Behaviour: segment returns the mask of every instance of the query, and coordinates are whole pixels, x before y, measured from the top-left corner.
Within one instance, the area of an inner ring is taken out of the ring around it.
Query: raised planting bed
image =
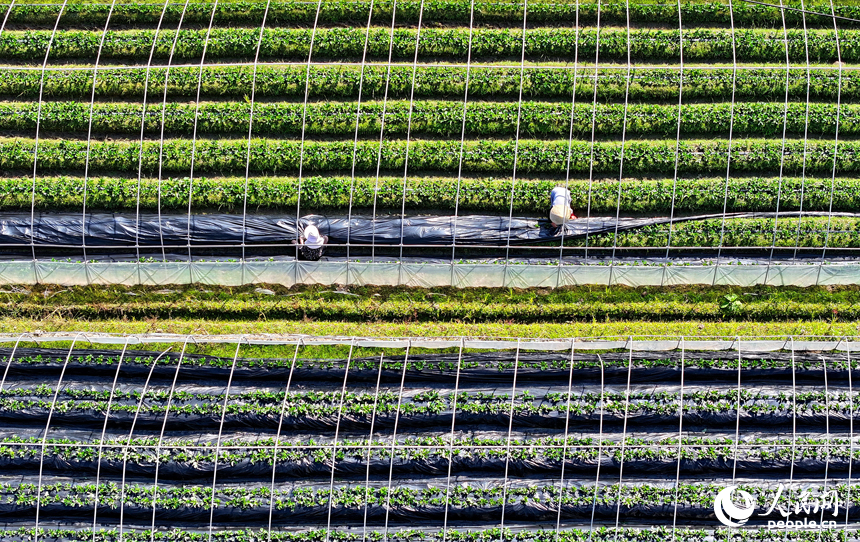
[[[50,43],[50,57],[54,60],[93,60],[98,53],[103,61],[145,62],[151,56],[157,60],[199,60],[205,47],[205,60],[211,62],[221,59],[253,60],[258,50],[262,59],[307,60],[313,38],[313,54],[317,59],[356,60],[367,58],[413,61],[417,44],[419,60],[441,59],[464,61],[470,52],[473,61],[514,58],[524,55],[531,60],[575,60],[593,62],[599,49],[599,59],[605,62],[631,59],[654,62],[678,62],[682,48],[685,62],[765,62],[787,57],[791,61],[810,61],[815,63],[856,62],[860,57],[856,51],[860,36],[856,30],[840,31],[838,48],[833,30],[756,30],[704,29],[680,30],[604,28],[568,29],[527,28],[524,39],[522,30],[511,29],[425,28],[420,32],[412,29],[395,29],[393,35],[386,27],[354,28],[264,29],[261,36],[259,29],[163,30],[132,30],[108,32],[62,30],[52,37],[52,31],[5,31],[0,37],[0,53],[10,61],[30,61],[46,54]]]
[[[851,104],[787,103],[683,104],[680,116],[677,105],[647,104],[604,104],[577,103],[572,115],[570,103],[560,102],[487,103],[477,102],[464,105],[462,101],[426,101],[390,100],[386,101],[288,103],[258,103],[253,106],[253,134],[259,137],[293,138],[348,137],[375,138],[427,137],[432,138],[488,137],[507,138],[522,137],[551,139],[572,137],[578,140],[613,138],[625,133],[628,138],[674,138],[709,135],[726,137],[730,130],[738,138],[753,136],[782,137],[783,133],[795,137],[835,137],[838,118],[840,138],[855,139],[860,132],[860,105]],[[140,138],[141,129],[146,137],[180,137],[247,136],[252,110],[250,103],[222,102],[196,104],[162,104],[58,102],[10,102],[0,104],[0,130],[32,134],[38,126],[42,133],[60,133],[69,138],[84,138],[91,128],[93,134]]]
[[[181,528],[159,531],[107,528],[94,531],[90,529],[73,529],[57,526],[41,529],[25,528],[0,530],[0,539],[15,541],[38,535],[40,540],[55,542],[66,540],[81,542],[91,541],[94,534],[107,542],[118,542],[125,540],[132,542],[172,541],[180,537],[190,542],[321,542],[325,541],[348,542],[389,540],[393,542],[482,542],[488,539],[525,542],[584,542],[597,541],[650,542],[670,537],[681,542],[700,542],[704,541],[735,542],[739,540],[761,542],[775,542],[784,539],[784,533],[764,530],[749,530],[742,533],[729,529],[719,529],[655,527],[645,528],[628,527],[591,529],[586,527],[553,529],[549,528],[537,529],[528,525],[516,525],[513,529],[508,523],[504,528],[479,528],[426,530],[397,527],[386,529],[369,528],[356,532],[320,529],[308,530],[272,531],[261,529],[229,529],[211,531]],[[853,531],[838,530],[792,531],[790,540],[801,542],[838,542],[856,540]]]
[[[99,499],[98,517],[108,524],[117,522],[120,515],[132,524],[156,517],[163,523],[173,522],[191,524],[212,520],[219,524],[228,523],[239,514],[247,527],[265,527],[270,518],[284,526],[303,526],[301,522],[364,522],[379,526],[386,524],[407,525],[418,516],[424,527],[442,527],[445,516],[453,522],[498,520],[502,515],[510,522],[534,522],[575,519],[587,520],[592,517],[604,521],[614,521],[617,515],[627,521],[646,518],[669,521],[673,518],[700,525],[713,517],[713,498],[723,485],[703,483],[652,483],[641,481],[595,486],[553,483],[526,485],[515,482],[505,486],[481,487],[467,481],[448,487],[443,483],[430,485],[406,479],[395,485],[382,482],[329,487],[327,483],[305,487],[256,485],[224,485],[219,487],[155,485],[134,483],[116,484],[7,484],[1,488],[0,516],[34,517],[37,509],[46,516],[62,519],[92,518],[94,509],[91,498],[96,493]],[[829,487],[831,507],[834,498],[856,500],[860,490],[840,484]],[[795,515],[800,518],[830,520],[834,515],[811,511]],[[849,506],[848,521],[855,521],[860,514],[860,507]],[[768,487],[740,483],[741,490],[754,492]],[[767,504],[763,497],[755,508],[764,514]],[[785,499],[792,508],[800,498]],[[846,518],[832,519],[841,525]],[[40,490],[40,500],[33,494]],[[814,498],[824,498],[823,491]]]
[[[364,66],[322,64],[302,65],[217,66],[142,67],[114,67],[100,65],[96,71],[91,65],[54,68],[49,64],[45,70],[7,68],[0,83],[0,95],[12,100],[33,99],[61,99],[90,100],[95,86],[95,99],[118,98],[160,103],[164,99],[196,99],[199,91],[202,99],[244,99],[252,89],[255,99],[303,100],[306,92],[311,100],[382,100],[388,87],[388,99],[416,98],[463,99],[467,88],[469,100],[518,99],[521,86],[523,99],[571,101],[575,88],[577,103],[592,103],[593,99],[624,103],[626,94],[630,102],[677,103],[680,90],[684,103],[742,100],[778,102],[788,100],[833,103],[841,95],[843,103],[857,100],[860,95],[860,73],[856,70],[838,70],[829,65],[794,68],[789,70],[750,66],[735,70],[729,67],[671,67],[635,66],[629,69],[609,66],[581,68],[547,65],[517,67],[484,65],[426,65],[369,63]]]
[[[599,464],[602,473],[617,473],[623,462],[625,468],[654,475],[674,476],[679,468],[685,476],[738,472],[743,475],[781,476],[793,471],[802,476],[821,476],[825,471],[843,473],[860,465],[860,451],[855,440],[838,438],[828,439],[762,437],[738,441],[731,436],[646,439],[629,437],[623,440],[589,437],[537,437],[514,435],[509,442],[505,435],[479,437],[420,436],[418,432],[394,440],[343,439],[336,444],[319,439],[301,440],[291,439],[223,440],[219,442],[149,438],[76,441],[67,439],[9,438],[0,440],[0,468],[13,469],[22,474],[39,472],[61,475],[94,475],[121,476],[123,472],[132,477],[146,476],[158,462],[160,479],[185,482],[217,475],[220,480],[237,482],[275,479],[283,481],[331,476],[333,468],[338,477],[354,480],[364,478],[368,472],[380,476],[392,473],[399,477],[441,476],[451,472],[453,476],[492,475],[506,469],[517,477],[540,474],[559,477],[562,471],[575,476],[593,473]]]
[[[473,140],[464,142],[449,140],[420,140],[350,141],[311,141],[255,139],[249,144],[246,139],[198,140],[170,139],[162,141],[93,141],[44,139],[39,141],[37,167],[41,173],[64,173],[82,171],[88,160],[90,173],[125,172],[184,174],[190,171],[192,154],[194,158],[194,172],[200,175],[244,173],[248,167],[252,173],[271,175],[295,173],[301,164],[305,173],[342,173],[354,167],[356,172],[404,171],[407,158],[410,172],[457,172],[461,164],[463,173],[510,175],[516,162],[518,174],[557,174],[568,169],[574,174],[617,175],[671,175],[676,172],[687,175],[718,175],[726,172],[730,161],[733,174],[773,174],[781,170],[786,174],[835,175],[844,176],[860,171],[860,163],[852,158],[860,149],[860,141],[840,141],[838,147],[832,141],[737,139],[730,144],[728,140],[646,140],[599,142],[521,139],[517,141]],[[9,170],[34,170],[35,139],[3,138],[0,142],[0,167]]]
[[[221,27],[258,26],[265,15],[267,26],[341,25],[369,19],[373,24],[384,25],[394,19],[398,25],[415,25],[424,20],[454,25],[468,25],[471,19],[476,25],[521,26],[524,12],[522,4],[513,2],[468,2],[463,0],[418,2],[414,0],[400,2],[359,0],[355,1],[327,1],[320,4],[292,1],[263,3],[233,2],[176,4],[145,3],[133,4],[67,4],[62,11],[63,28],[82,28],[103,27],[108,21],[109,13],[111,26],[157,27],[159,23],[168,27],[177,25],[207,27],[214,14],[214,25]],[[723,2],[684,2],[680,7],[670,4],[646,3],[629,5],[629,18],[638,25],[677,26],[680,17],[685,26],[711,27],[716,26],[791,28],[816,27],[833,28],[828,17],[803,17],[799,12],[787,10],[783,13],[773,7],[751,4],[730,5]],[[528,6],[528,20],[533,24],[553,26],[596,25],[598,21],[598,3],[530,2]],[[10,27],[52,28],[60,12],[60,5],[18,4],[12,6],[8,23]],[[806,10],[848,18],[840,21],[840,26],[850,28],[858,26],[852,19],[860,18],[860,7],[847,2],[832,6],[826,3],[806,5]],[[602,25],[623,26],[627,22],[628,8],[624,3],[600,4],[599,20]],[[9,9],[9,4],[0,6],[4,11]]]
[[[662,179],[623,179],[619,198],[619,179],[604,178],[591,182],[580,179],[545,180],[496,177],[462,177],[411,176],[366,176],[249,177],[146,178],[38,176],[34,185],[32,176],[0,178],[0,210],[29,210],[33,204],[36,210],[82,210],[85,199],[87,209],[94,211],[187,211],[190,204],[194,212],[214,211],[240,213],[246,208],[293,215],[322,211],[348,211],[351,201],[353,209],[384,209],[396,214],[405,209],[408,214],[423,214],[429,211],[473,213],[477,211],[505,214],[511,212],[543,217],[548,211],[548,195],[555,186],[566,186],[572,194],[572,206],[578,214],[613,214],[618,208],[622,215],[650,214],[668,216],[674,210],[678,216],[701,212],[720,213],[725,205],[731,212],[766,211],[778,208],[782,211],[852,211],[860,207],[860,180],[852,178],[744,177],[726,177]]]
[[[423,28],[419,34],[417,29],[395,29],[393,35],[386,27],[312,29],[264,29],[261,36],[260,29],[162,30],[129,30],[108,32],[62,30],[52,37],[52,31],[4,31],[0,38],[0,54],[10,62],[28,62],[46,55],[50,43],[50,58],[55,61],[72,60],[93,61],[98,54],[103,62],[146,62],[151,56],[154,60],[199,61],[205,50],[205,61],[232,60],[253,61],[258,51],[261,59],[286,61],[307,60],[313,38],[313,56],[319,60],[359,61],[363,58],[413,62],[417,52],[418,60],[449,60],[465,62],[470,53],[474,61],[520,58],[524,51],[528,60],[560,60],[594,62],[599,47],[599,60],[605,62],[631,60],[659,63],[677,63],[683,50],[685,62],[696,63],[726,62],[757,63],[788,57],[788,61],[817,63],[854,62],[860,60],[860,30],[839,31],[839,49],[834,31],[818,29],[801,30],[705,29],[680,30],[605,28],[598,29],[540,28],[521,30],[513,29]]]

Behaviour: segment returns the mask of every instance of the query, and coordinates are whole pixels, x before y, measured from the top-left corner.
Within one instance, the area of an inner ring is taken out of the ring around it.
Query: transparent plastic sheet
[[[529,264],[509,265],[506,273],[504,265],[477,263],[459,263],[451,264],[425,263],[383,263],[351,262],[348,274],[345,261],[302,262],[286,261],[208,262],[120,262],[104,263],[60,262],[40,260],[35,262],[0,262],[0,285],[56,284],[64,286],[109,285],[114,284],[130,286],[142,285],[203,284],[234,286],[249,284],[277,284],[289,287],[298,284],[343,285],[378,285],[428,287],[557,287],[594,284],[599,285],[653,286],[695,284],[719,284],[749,286],[765,284],[775,286],[860,285],[860,264],[855,263],[743,265],[680,264],[622,265],[616,262],[611,278],[609,266],[595,265],[543,265]]]

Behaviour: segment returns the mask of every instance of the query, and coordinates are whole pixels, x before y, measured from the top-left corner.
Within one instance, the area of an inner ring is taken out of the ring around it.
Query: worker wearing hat
[[[298,241],[299,246],[298,251],[299,259],[314,261],[319,260],[323,254],[325,245],[328,241],[328,236],[321,236],[317,228],[312,225],[308,225],[304,230]],[[296,245],[296,239],[291,242]]]
[[[554,226],[558,227],[562,226],[569,220],[576,218],[570,206],[572,200],[570,192],[567,188],[561,187],[556,187],[551,191],[550,198],[550,203],[551,207],[549,215],[550,220]]]

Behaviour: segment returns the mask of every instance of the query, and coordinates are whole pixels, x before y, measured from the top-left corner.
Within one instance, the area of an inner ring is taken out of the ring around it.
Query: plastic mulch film
[[[860,514],[855,476],[859,442],[852,423],[860,397],[852,385],[860,374],[856,344],[844,339],[814,344],[787,338],[759,341],[728,337],[705,340],[665,337],[602,340],[379,339],[355,337],[235,338],[223,336],[104,336],[84,334],[0,337],[0,518],[0,540],[209,540],[298,540],[388,538],[399,540],[579,540],[666,540],[707,540],[734,537],[755,540],[851,539]]]

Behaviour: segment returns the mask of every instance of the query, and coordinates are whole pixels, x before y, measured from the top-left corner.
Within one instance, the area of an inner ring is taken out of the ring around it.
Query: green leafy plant
[[[736,294],[726,294],[722,299],[720,305],[720,310],[725,313],[732,315],[740,313],[744,309],[744,304]]]

